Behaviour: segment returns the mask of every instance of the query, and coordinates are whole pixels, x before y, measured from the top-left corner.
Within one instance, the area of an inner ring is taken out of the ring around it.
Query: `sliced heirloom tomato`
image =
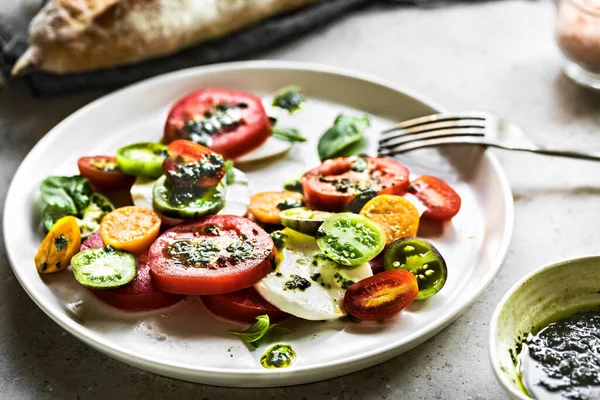
[[[225,175],[226,171],[225,162],[222,156],[199,144],[186,140],[175,140],[168,146],[167,151],[168,155],[162,164],[163,171],[168,181],[175,185],[188,185],[200,187],[209,187],[218,184]]]
[[[409,192],[416,196],[427,208],[423,215],[424,217],[435,220],[446,221],[451,219],[459,212],[461,205],[461,197],[447,183],[440,179],[432,176],[422,176],[411,182]]]
[[[178,101],[171,109],[164,128],[164,143],[170,143],[178,139],[186,139],[207,146],[227,159],[233,159],[241,156],[261,146],[271,136],[271,125],[262,104],[261,99],[251,94],[239,91],[216,89],[204,89],[189,94]]]
[[[366,203],[359,214],[378,223],[383,229],[386,235],[386,246],[399,238],[416,236],[418,230],[420,217],[417,209],[410,201],[401,196],[387,195],[378,196]]]
[[[81,175],[85,176],[95,188],[103,190],[116,190],[130,187],[133,183],[135,178],[122,172],[118,165],[115,157],[109,156],[91,156],[87,157],[81,157],[78,161],[77,165]]]
[[[275,268],[277,257],[273,242],[269,235],[256,224],[245,218],[228,215],[215,215],[181,224],[163,233],[152,245],[149,254],[150,266],[155,285],[162,290],[174,293],[200,295],[208,295],[228,293],[252,286]]]
[[[137,273],[134,279],[129,283],[117,289],[99,290],[91,289],[91,292],[102,301],[111,306],[120,309],[130,311],[141,311],[158,309],[170,306],[182,300],[185,296],[166,292],[158,289],[153,283],[150,271],[147,254],[144,253],[137,256]],[[81,251],[96,248],[101,248],[105,245],[99,233],[97,232],[86,239],[81,246]]]
[[[69,264],[73,256],[78,252],[81,241],[81,235],[77,220],[74,216],[67,216],[58,220],[52,227],[40,245],[34,259],[36,267],[39,273],[53,273],[65,269]]]
[[[118,249],[134,253],[139,253],[147,250],[158,235],[160,230],[161,220],[159,216],[151,209],[134,206],[127,206],[115,210],[104,217],[100,225],[99,231],[104,243]]]
[[[399,313],[409,305],[417,296],[419,291],[417,280],[414,275],[407,271],[403,270],[392,270],[383,272],[355,283],[348,288],[345,295],[343,304],[347,312],[351,315],[362,320],[379,320],[391,317]]]
[[[305,173],[301,180],[307,205],[312,208],[331,210],[341,210],[346,208],[353,198],[365,191],[374,191],[378,194],[394,194],[401,195],[407,192],[409,181],[409,169],[394,159],[382,157],[344,157],[325,161],[319,166]]]
[[[216,295],[202,296],[202,301],[209,311],[218,316],[223,318],[246,323],[254,323],[257,317],[261,315],[268,315],[271,322],[277,322],[289,317],[290,315],[278,309],[264,299],[260,295],[252,286],[238,291]]]
[[[251,196],[248,211],[259,221],[265,224],[280,224],[280,212],[288,209],[302,207],[304,204],[303,197],[300,193],[288,191],[281,192],[269,191],[257,193]]]

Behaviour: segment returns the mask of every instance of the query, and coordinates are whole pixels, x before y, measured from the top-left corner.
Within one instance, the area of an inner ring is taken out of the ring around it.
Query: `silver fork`
[[[495,147],[510,150],[522,151],[554,156],[560,156],[580,159],[600,161],[600,152],[585,152],[550,148],[536,144],[526,137],[521,129],[507,120],[485,112],[457,112],[430,115],[402,122],[382,132],[379,142],[378,155],[389,156],[423,148],[454,144],[470,144]]]

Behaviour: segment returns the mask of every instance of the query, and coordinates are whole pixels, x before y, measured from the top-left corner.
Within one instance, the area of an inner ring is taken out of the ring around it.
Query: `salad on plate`
[[[446,262],[434,245],[418,236],[420,222],[424,219],[446,224],[460,211],[461,198],[447,183],[433,176],[412,176],[407,166],[395,159],[361,154],[370,118],[340,114],[321,137],[316,150],[322,162],[298,176],[290,176],[281,191],[251,191],[248,177],[234,165],[275,155],[307,140],[297,128],[281,126],[275,118],[268,116],[260,98],[245,92],[220,89],[203,89],[187,95],[174,104],[167,117],[161,142],[132,143],[121,148],[113,155],[82,155],[77,164],[79,176],[50,176],[41,183],[42,224],[47,233],[35,257],[35,265],[40,275],[70,270],[77,282],[107,305],[131,312],[161,309],[174,305],[188,296],[199,296],[207,309],[218,317],[251,325],[245,332],[229,331],[253,347],[273,330],[286,334],[280,322],[290,318],[319,321],[344,318],[351,322],[370,323],[396,317],[412,302],[425,300],[442,290],[448,275]],[[301,89],[289,86],[274,94],[272,106],[292,115],[307,105]],[[296,356],[290,345],[278,343],[260,359],[266,369],[291,366]]]

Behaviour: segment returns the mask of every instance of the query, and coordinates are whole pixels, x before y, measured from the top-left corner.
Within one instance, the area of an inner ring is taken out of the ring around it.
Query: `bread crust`
[[[224,36],[277,14],[296,9],[323,0],[52,0],[46,4],[34,18],[30,26],[30,46],[14,66],[12,73],[17,75],[34,70],[41,70],[59,74],[79,72],[128,64],[171,54],[204,41]]]

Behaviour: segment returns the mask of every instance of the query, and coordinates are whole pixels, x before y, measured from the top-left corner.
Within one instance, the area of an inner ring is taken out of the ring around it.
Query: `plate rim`
[[[401,346],[394,343],[342,359],[289,369],[257,371],[210,367],[193,368],[174,362],[165,362],[150,356],[142,356],[137,352],[119,346],[115,346],[103,339],[85,332],[86,328],[65,315],[54,314],[34,292],[29,289],[22,279],[13,261],[14,248],[9,248],[6,239],[9,235],[8,219],[4,218],[3,225],[4,242],[8,261],[20,285],[39,308],[62,328],[88,345],[120,361],[160,374],[175,377],[179,375],[202,377],[216,377],[224,381],[222,374],[245,379],[251,378],[262,378],[266,375],[270,375],[274,382],[266,382],[261,379],[257,379],[257,387],[283,386],[318,381],[356,371],[383,362],[415,347],[436,334],[449,325],[474,303],[493,280],[505,259],[514,229],[514,203],[510,186],[504,170],[495,155],[485,150],[483,155],[498,178],[505,205],[504,231],[498,249],[490,266],[470,300],[464,302],[451,313],[438,320],[434,325],[413,332]],[[385,87],[410,97],[440,112],[448,110],[441,104],[411,89],[371,74],[324,64],[293,61],[271,60],[260,60],[223,63],[183,69],[156,76],[140,81],[104,95],[83,106],[65,118],[51,129],[31,148],[14,173],[13,178],[21,173],[24,164],[33,154],[48,146],[52,137],[63,125],[97,107],[101,107],[124,92],[160,81],[178,80],[187,76],[202,75],[216,72],[271,69],[325,73],[346,77]],[[12,179],[7,192],[5,205],[3,211],[6,216],[17,186],[16,180]],[[325,374],[321,377],[307,379],[306,374],[317,374],[325,370],[338,369],[346,371],[342,373]],[[297,383],[278,382],[292,378],[292,374],[298,376]],[[209,383],[221,386],[249,386],[249,385]]]

